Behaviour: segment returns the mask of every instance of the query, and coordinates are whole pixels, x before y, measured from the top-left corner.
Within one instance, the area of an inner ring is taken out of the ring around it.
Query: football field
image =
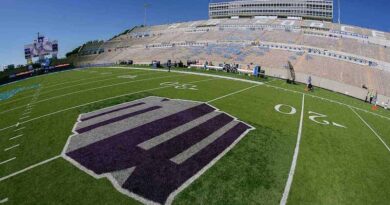
[[[371,106],[356,99],[318,88],[313,92],[304,92],[304,85],[288,85],[282,80],[271,78],[261,80],[215,72],[187,72],[179,71],[169,72],[151,69],[110,67],[80,69],[36,77],[0,87],[0,138],[0,204],[138,204],[142,203],[193,204],[389,204],[390,197],[390,111],[382,109],[372,111]],[[94,137],[93,130],[102,129],[101,133],[119,133],[119,122],[130,121],[123,126],[133,127],[136,148],[127,148],[134,141],[109,146],[101,143],[110,139],[86,141],[87,136]],[[188,110],[186,106],[204,106],[207,111],[204,115],[191,119],[169,117]],[[154,139],[136,141],[145,133],[154,133],[161,129]],[[147,112],[160,112],[165,116],[154,120]],[[106,167],[120,161],[127,165],[119,168]],[[168,128],[170,124],[185,119],[178,127]],[[99,152],[87,150],[100,144]],[[162,128],[150,125],[159,120]],[[150,126],[138,132],[134,130],[145,125]],[[71,147],[76,138],[81,138],[75,145]],[[131,106],[145,106],[143,110]],[[218,116],[207,121],[209,115]],[[243,130],[234,130],[239,124]],[[171,169],[164,161],[176,167]],[[141,149],[142,155],[133,151]],[[105,145],[108,152],[101,151]],[[111,124],[118,124],[115,130]]]

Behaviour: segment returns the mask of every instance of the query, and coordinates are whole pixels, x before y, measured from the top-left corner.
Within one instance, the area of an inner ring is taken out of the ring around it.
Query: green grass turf
[[[351,110],[343,106],[328,103],[307,96],[305,106],[305,118],[299,160],[290,198],[289,200],[290,204],[385,204],[390,198],[390,186],[383,185],[390,178],[390,152],[377,140],[373,134]],[[308,111],[312,111],[327,115],[326,120],[344,125],[348,128],[345,129],[329,125],[320,125],[308,119]]]
[[[307,94],[333,100],[362,109],[371,112],[372,105],[369,104],[364,102],[365,101],[360,100],[335,92],[320,88],[315,88],[313,92],[310,92]],[[300,91],[298,92],[303,92],[306,86],[306,85],[302,84],[292,85],[286,84],[285,81],[281,80],[277,80],[272,82],[271,81],[270,85],[273,85],[291,90]],[[379,108],[375,113],[382,115],[383,115],[390,118],[390,113],[389,111],[382,108]]]
[[[269,85],[272,85],[294,91],[300,92],[304,92],[306,85],[301,83],[297,83],[296,85],[286,84],[287,81],[271,77],[266,77],[266,79],[258,78],[248,75],[242,75],[244,74],[239,75],[232,73],[227,73],[219,71],[211,70],[206,71],[206,70],[194,68],[176,68],[172,70],[189,71],[199,73],[207,73],[220,75],[224,76],[237,78],[263,82],[269,82]],[[354,106],[367,111],[371,111],[372,105],[366,103],[361,100],[356,99],[349,96],[328,90],[316,87],[314,91],[307,94],[311,95],[325,98],[347,104],[348,105]],[[385,116],[390,118],[390,111],[379,108],[375,113]],[[144,68],[152,68],[149,66],[141,66]],[[125,67],[138,67],[136,66],[122,66]],[[159,68],[162,70],[166,70],[165,68]]]
[[[79,114],[150,96],[157,96],[206,102],[252,86],[253,84],[237,81],[194,75],[111,68],[92,68],[79,71],[71,71],[38,77],[0,87],[0,92],[22,86],[28,86],[34,83],[39,83],[43,86],[28,119],[19,120],[36,90],[22,92],[7,101],[0,102],[0,129],[23,121],[19,128],[25,126],[24,130],[16,132],[14,127],[0,131],[0,162],[15,156],[16,160],[0,166],[0,178],[60,154],[69,136]],[[290,86],[281,81],[270,78],[262,81],[278,87],[298,92],[292,92],[265,85],[261,85],[246,91],[211,102],[212,105],[257,128],[246,136],[226,155],[203,175],[176,197],[174,204],[278,204],[282,196],[290,167],[297,137],[303,89],[302,85]],[[389,201],[390,185],[390,154],[367,126],[346,106],[306,96],[305,114],[301,146],[296,173],[288,202],[290,204],[384,204]],[[81,171],[63,159],[59,158],[49,163],[0,182],[0,199],[8,197],[8,204],[139,204],[132,199],[119,193],[106,179],[97,180]],[[388,125],[390,121],[368,113],[357,111],[386,141],[390,142]],[[369,106],[355,99],[321,89],[317,89],[312,95],[328,98],[369,110]],[[328,120],[346,125],[346,129],[320,125],[308,119],[308,111],[313,111],[328,115]],[[170,87],[162,88],[160,84],[166,82],[193,83],[199,90],[183,90]],[[285,104],[297,108],[296,115],[286,115],[276,112],[273,108],[278,104]],[[222,75],[248,79],[249,77],[217,72],[210,72]],[[116,78],[122,75],[138,75],[137,79],[128,79]],[[19,143],[20,147],[4,153],[3,149]],[[11,141],[9,138],[23,133],[20,138]],[[388,115],[387,111],[381,110],[375,113]],[[98,100],[102,100],[96,103],[78,106]],[[101,75],[110,71],[110,75]]]

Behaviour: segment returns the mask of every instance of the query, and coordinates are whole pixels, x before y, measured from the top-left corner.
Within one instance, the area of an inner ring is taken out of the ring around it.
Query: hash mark
[[[9,139],[10,140],[14,140],[15,139],[23,136],[23,134],[16,136]]]
[[[1,200],[0,199],[0,204],[8,202],[8,198],[6,198]]]
[[[13,158],[0,162],[0,165],[4,164],[16,159],[16,157]]]
[[[3,150],[6,152],[20,146],[20,144],[18,144],[13,146],[12,146],[5,149]]]
[[[21,120],[31,117],[29,116],[25,116],[20,118],[18,119]]]
[[[25,129],[27,127],[22,127],[13,131],[15,131],[15,132]]]

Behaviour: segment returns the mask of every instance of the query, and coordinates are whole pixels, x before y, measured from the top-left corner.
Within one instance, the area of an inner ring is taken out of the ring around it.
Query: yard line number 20
[[[336,127],[342,128],[346,128],[345,126],[334,122],[329,122],[331,121],[327,120],[328,116],[327,115],[311,111],[308,112],[309,116],[309,119],[314,122],[319,124],[329,126],[327,125],[332,125]],[[297,112],[296,108],[293,107],[289,105],[281,104],[279,104],[275,106],[275,110],[280,113],[288,115],[295,115]]]

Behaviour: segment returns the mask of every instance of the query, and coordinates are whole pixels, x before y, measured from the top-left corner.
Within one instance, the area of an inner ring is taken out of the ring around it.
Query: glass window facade
[[[236,16],[243,17],[267,16],[288,17],[299,17],[305,19],[313,19],[318,20],[333,21],[333,0],[245,0],[223,1],[218,0],[212,1],[209,5],[209,14],[210,18],[228,18]]]

